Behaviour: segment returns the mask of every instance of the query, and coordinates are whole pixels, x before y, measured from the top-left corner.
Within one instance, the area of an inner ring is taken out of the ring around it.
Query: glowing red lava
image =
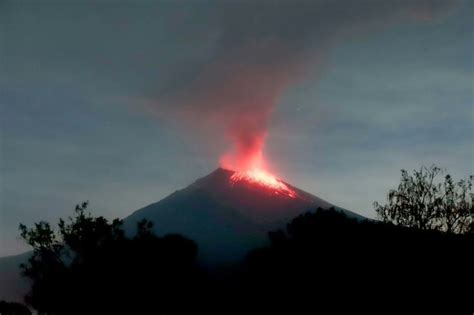
[[[297,194],[282,181],[267,171],[266,162],[263,155],[263,149],[267,133],[254,126],[259,120],[253,121],[254,116],[250,116],[241,127],[236,134],[232,134],[233,146],[233,151],[229,152],[221,157],[220,164],[224,169],[233,170],[236,172],[230,177],[230,183],[233,185],[239,182],[243,181],[261,186],[266,190],[276,195],[285,196],[289,198],[296,198]]]
[[[286,196],[290,198],[296,198],[296,192],[291,189],[284,183],[280,179],[261,169],[255,168],[245,171],[240,171],[236,172],[232,175],[230,179],[232,184],[236,183],[240,181],[246,181],[260,185],[272,190],[274,194],[278,195],[282,195]]]

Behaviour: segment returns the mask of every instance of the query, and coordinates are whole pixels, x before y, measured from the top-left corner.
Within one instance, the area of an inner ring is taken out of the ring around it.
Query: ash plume
[[[160,90],[153,102],[152,108],[159,116],[176,118],[180,122],[194,129],[207,129],[217,140],[223,137],[232,143],[232,147],[221,158],[221,165],[231,169],[245,169],[253,167],[264,167],[263,150],[271,115],[285,91],[304,78],[308,72],[321,74],[328,54],[333,46],[349,37],[373,33],[391,25],[412,20],[422,21],[434,19],[450,11],[455,5],[454,1],[400,0],[378,1],[374,0],[356,1],[313,0],[309,1],[226,1],[211,7],[212,29],[216,30],[211,61],[197,65],[190,75],[173,80]]]

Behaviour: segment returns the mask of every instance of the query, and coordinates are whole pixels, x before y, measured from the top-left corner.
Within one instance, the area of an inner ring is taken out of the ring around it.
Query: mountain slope
[[[281,181],[293,194],[289,196],[278,192],[273,189],[255,182],[243,180],[237,181],[231,180],[235,172],[219,168],[210,174],[198,180],[184,189],[175,192],[158,202],[149,205],[136,211],[124,219],[124,227],[128,235],[132,235],[135,231],[137,222],[145,218],[153,222],[157,234],[179,233],[196,241],[199,247],[200,258],[203,263],[214,264],[235,261],[242,258],[251,249],[263,245],[267,242],[267,232],[282,227],[293,218],[302,213],[320,208],[329,208],[333,205],[317,197]],[[28,288],[28,284],[25,278],[21,278],[18,267],[20,263],[26,262],[31,252],[20,255],[0,258],[0,300],[21,301]],[[335,207],[349,216],[361,219],[365,218],[347,210]]]
[[[199,245],[201,257],[204,261],[211,262],[229,261],[242,258],[248,250],[264,244],[267,238],[266,232],[285,226],[284,224],[299,214],[318,208],[329,208],[334,206],[319,198],[283,182],[286,187],[294,193],[291,197],[277,192],[271,187],[245,180],[237,181],[232,180],[234,172],[220,168],[210,174],[198,180],[189,186],[172,194],[158,202],[138,210],[124,220],[125,228],[129,234],[133,234],[137,223],[144,218],[154,222],[156,234],[179,233],[196,241]],[[352,212],[335,207],[352,217],[363,218]]]

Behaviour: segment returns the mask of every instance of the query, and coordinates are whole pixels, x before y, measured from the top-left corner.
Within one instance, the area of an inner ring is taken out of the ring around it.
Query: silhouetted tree
[[[427,310],[456,314],[472,310],[474,306],[469,290],[464,289],[474,281],[470,267],[474,262],[470,252],[474,245],[474,234],[460,235],[403,227],[372,220],[361,220],[350,217],[334,209],[319,210],[295,217],[285,229],[270,233],[270,245],[251,252],[247,258],[247,273],[239,292],[245,292],[252,303],[259,306],[261,312],[268,314],[284,314],[329,313],[362,313],[373,312],[378,314],[393,313],[431,313]]]
[[[24,305],[19,303],[13,302],[0,301],[0,314],[3,315],[31,315],[31,311]]]
[[[401,181],[397,189],[390,190],[388,194],[388,202],[385,206],[375,202],[374,207],[379,217],[385,222],[390,222],[396,225],[411,227],[415,227],[421,229],[434,229],[454,233],[467,233],[473,231],[473,218],[474,214],[473,201],[472,184],[473,176],[470,176],[468,180],[463,179],[455,182],[448,173],[444,178],[444,182],[437,181],[438,177],[442,173],[441,169],[435,166],[428,167],[423,167],[419,170],[415,170],[411,176],[406,170],[401,170]]]
[[[104,217],[94,217],[86,211],[88,204],[86,202],[76,207],[74,216],[67,221],[60,219],[57,232],[47,222],[40,222],[30,229],[24,225],[20,225],[21,236],[35,249],[28,263],[21,266],[24,275],[30,279],[32,284],[31,289],[26,298],[26,302],[43,314],[144,314],[149,311],[155,314],[168,314],[179,313],[197,303],[195,290],[201,274],[196,263],[197,247],[194,242],[178,235],[170,235],[158,237],[152,233],[152,223],[145,220],[139,223],[136,235],[132,238],[127,238],[121,227],[121,220],[116,219],[109,223]]]

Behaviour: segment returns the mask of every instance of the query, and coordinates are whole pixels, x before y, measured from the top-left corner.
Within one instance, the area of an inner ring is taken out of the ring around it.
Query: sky
[[[40,220],[54,221],[71,215],[75,204],[89,199],[93,213],[110,218],[123,217],[184,187],[218,167],[223,156],[258,146],[263,152],[268,168],[286,181],[346,209],[374,218],[373,201],[385,201],[387,191],[399,184],[400,168],[411,170],[434,163],[458,178],[474,174],[474,52],[473,29],[474,1],[327,1],[190,1],[165,1],[73,1],[65,2],[1,1],[0,9],[0,256],[19,253],[27,249],[18,236],[18,223],[31,224]]]

